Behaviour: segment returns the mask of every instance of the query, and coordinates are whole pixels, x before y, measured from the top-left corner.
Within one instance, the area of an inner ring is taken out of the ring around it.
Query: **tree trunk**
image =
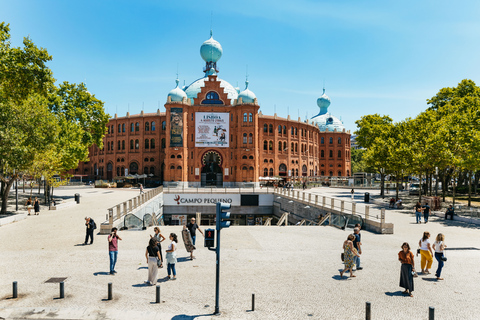
[[[385,177],[383,173],[381,173],[381,195],[383,199],[384,196],[384,179]]]
[[[455,201],[456,189],[455,191],[456,187],[456,181],[455,176],[456,175],[452,174],[453,178],[452,176],[453,180],[453,196],[452,194],[453,202],[453,206],[455,205]]]
[[[471,175],[472,177],[472,173],[471,170],[468,174],[468,188],[469,186],[468,191],[468,207],[472,206],[471,205],[471,188],[472,182]]]
[[[443,176],[442,187],[442,192],[443,202],[445,202],[446,185],[446,184],[446,170]]]
[[[5,182],[2,183],[3,187],[3,191],[1,195],[2,200],[2,204],[0,214],[5,214],[7,213],[8,197],[10,189],[13,184],[14,180],[15,180],[14,177],[11,177],[5,185]]]
[[[419,177],[419,197],[418,202],[422,203],[421,202],[421,200],[423,189],[422,175],[420,172]]]
[[[398,171],[396,174],[396,198],[395,196],[396,202],[399,197],[399,186]]]

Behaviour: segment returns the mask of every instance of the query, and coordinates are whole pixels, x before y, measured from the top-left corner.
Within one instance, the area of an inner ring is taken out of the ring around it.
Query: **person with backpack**
[[[96,228],[96,224],[93,219],[89,217],[85,217],[86,233],[86,235],[84,245],[86,245],[88,244],[88,240],[90,237],[90,244],[93,244],[93,235],[94,231]]]

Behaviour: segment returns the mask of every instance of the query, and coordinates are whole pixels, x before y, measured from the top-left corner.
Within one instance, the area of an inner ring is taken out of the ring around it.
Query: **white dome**
[[[200,53],[202,58],[205,62],[217,62],[221,57],[223,53],[223,50],[219,42],[213,39],[212,32],[211,33],[211,37],[202,44],[200,49]]]
[[[197,94],[202,90],[200,89],[204,86],[204,82],[208,80],[208,77],[204,77],[199,79],[195,81],[187,87],[186,86],[185,92],[187,96],[187,98],[190,98],[193,105],[193,99],[197,97]],[[217,78],[217,81],[220,81],[220,87],[224,88],[225,93],[227,93],[227,97],[233,101],[233,100],[238,98],[238,94],[234,87],[230,84],[224,80]]]

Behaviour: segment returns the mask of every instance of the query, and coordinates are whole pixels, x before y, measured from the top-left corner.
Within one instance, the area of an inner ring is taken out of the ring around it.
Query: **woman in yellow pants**
[[[421,265],[422,273],[425,274],[430,274],[429,269],[431,268],[433,260],[433,254],[431,244],[429,239],[430,235],[430,233],[428,232],[424,232],[422,238],[419,242],[420,251],[421,257]]]

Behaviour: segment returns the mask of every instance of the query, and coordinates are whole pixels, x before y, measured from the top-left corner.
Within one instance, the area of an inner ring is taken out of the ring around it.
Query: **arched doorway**
[[[113,179],[113,166],[112,162],[109,162],[107,165],[107,179],[108,181],[112,181]]]
[[[223,187],[223,177],[221,163],[222,165],[222,158],[218,152],[214,151],[208,151],[203,155],[202,160],[201,182],[201,186],[212,186]]]

